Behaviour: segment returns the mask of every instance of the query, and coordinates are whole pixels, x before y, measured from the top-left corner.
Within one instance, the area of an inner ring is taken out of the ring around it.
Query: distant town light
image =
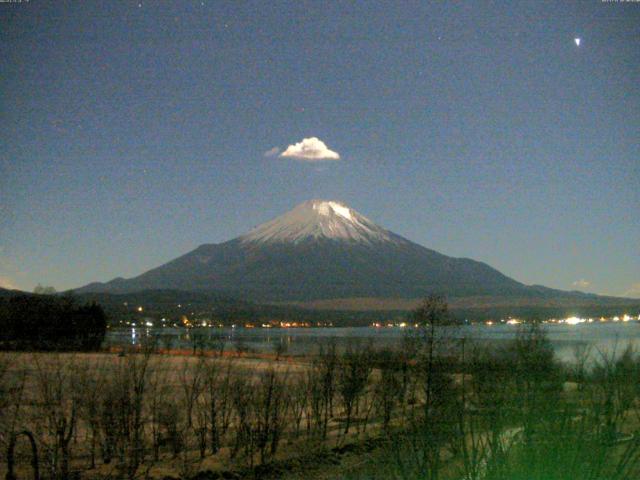
[[[580,318],[573,316],[574,317],[569,317],[564,320],[564,323],[571,325],[575,325],[586,322],[585,321],[585,319]]]

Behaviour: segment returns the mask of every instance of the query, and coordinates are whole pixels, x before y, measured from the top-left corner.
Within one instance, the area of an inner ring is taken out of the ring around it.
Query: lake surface
[[[374,328],[370,327],[349,328],[196,328],[191,330],[175,328],[147,328],[115,329],[108,331],[105,342],[107,346],[138,345],[153,338],[160,348],[190,349],[194,348],[215,349],[224,348],[225,352],[240,349],[248,349],[255,352],[268,353],[274,352],[279,345],[287,354],[296,355],[316,352],[321,345],[334,341],[339,350],[351,343],[370,344],[376,347],[400,347],[403,339],[412,329],[393,327]],[[547,324],[543,325],[559,359],[570,363],[575,357],[576,345],[586,345],[590,347],[592,359],[604,355],[619,355],[629,344],[640,351],[640,321],[584,323],[576,325],[558,324]],[[443,334],[453,339],[466,339],[472,341],[498,343],[514,339],[520,327],[516,325],[498,324],[490,326],[481,324],[447,327]]]

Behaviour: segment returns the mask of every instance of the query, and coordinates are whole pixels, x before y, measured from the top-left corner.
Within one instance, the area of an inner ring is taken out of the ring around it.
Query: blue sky
[[[38,282],[63,289],[120,276],[134,276],[203,244],[226,241],[310,198],[339,199],[386,228],[445,254],[478,259],[525,283],[619,295],[640,295],[640,4],[597,2],[269,2],[180,1],[0,3],[0,101],[3,127],[0,133],[0,284],[31,290]],[[312,162],[264,154],[316,136],[341,159]]]

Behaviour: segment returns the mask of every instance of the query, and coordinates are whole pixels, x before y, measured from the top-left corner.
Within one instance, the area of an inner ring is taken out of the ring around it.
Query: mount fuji
[[[296,303],[338,301],[349,299],[416,299],[432,293],[443,294],[450,298],[526,298],[575,297],[604,298],[575,292],[564,292],[537,286],[528,286],[508,277],[486,264],[471,259],[450,257],[412,242],[380,226],[346,205],[337,201],[311,200],[276,218],[255,228],[244,235],[220,244],[205,244],[182,256],[131,279],[118,278],[105,283],[91,283],[75,292],[126,293],[147,290],[167,289],[189,291],[214,291],[251,301]]]

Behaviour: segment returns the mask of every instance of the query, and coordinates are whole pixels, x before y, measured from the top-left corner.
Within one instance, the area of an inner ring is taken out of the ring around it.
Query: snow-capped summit
[[[337,240],[346,240],[369,244],[379,242],[399,242],[401,238],[380,227],[364,216],[340,202],[327,200],[311,200],[298,205],[290,211],[278,217],[255,228],[239,239],[243,242],[255,242],[264,243],[287,242],[298,243],[305,240],[322,238]]]

